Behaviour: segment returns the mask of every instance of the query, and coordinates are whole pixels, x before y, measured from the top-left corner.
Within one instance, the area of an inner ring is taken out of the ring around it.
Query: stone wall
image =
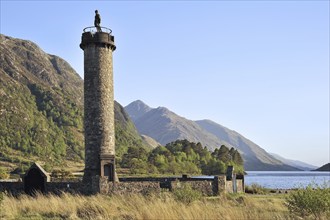
[[[140,193],[145,195],[147,194],[160,192],[161,190],[159,182],[119,182],[121,183],[116,183],[114,189],[113,193],[117,194],[136,193]]]
[[[80,182],[47,182],[45,186],[46,187],[45,192],[47,193],[51,193],[58,194],[62,192],[77,193],[79,193],[82,185]],[[0,182],[0,192],[7,192],[15,196],[24,193],[24,183],[22,182]]]
[[[80,190],[82,186],[82,183],[80,182],[47,182],[46,185],[46,193],[48,193],[59,194],[63,192],[72,193],[80,193]]]
[[[20,194],[24,192],[24,183],[22,182],[0,182],[0,192],[7,192],[15,196]]]
[[[92,177],[92,184],[85,184],[82,182],[47,182],[45,191],[48,193],[60,194],[62,192],[74,193],[93,194],[99,193],[106,194],[118,194],[137,193],[148,194],[154,192],[160,192],[163,190],[171,191],[182,187],[186,184],[191,185],[193,189],[201,192],[205,196],[217,196],[225,192],[233,193],[233,181],[227,180],[225,175],[221,175],[213,178],[183,178],[173,177],[163,178],[165,177],[157,178],[119,178],[120,182],[109,182],[107,177]],[[24,182],[0,182],[0,191],[6,191],[16,195],[24,192]],[[244,192],[244,179],[236,179],[237,187],[237,192]]]
[[[171,182],[171,190],[176,189],[182,188],[185,184],[189,184],[192,188],[193,189],[199,191],[204,195],[202,196],[211,196],[215,195],[214,188],[214,180],[210,181],[203,180],[205,181],[175,181]]]

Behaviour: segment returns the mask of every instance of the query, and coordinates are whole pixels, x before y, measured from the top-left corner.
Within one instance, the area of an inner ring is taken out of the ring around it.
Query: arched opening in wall
[[[28,195],[33,195],[37,192],[45,192],[45,179],[41,172],[37,168],[33,168],[29,170],[27,174],[24,178],[24,187],[25,193],[30,194]]]
[[[113,164],[109,163],[107,164],[105,164],[104,167],[104,176],[107,176],[109,181],[113,181],[114,179],[114,168]]]

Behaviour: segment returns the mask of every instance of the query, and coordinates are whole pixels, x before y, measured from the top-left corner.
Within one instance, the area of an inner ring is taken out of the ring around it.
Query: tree
[[[133,158],[130,162],[130,172],[133,174],[144,174],[148,173],[148,164],[144,161],[140,159],[136,158]]]
[[[233,162],[237,164],[238,165],[243,166],[244,162],[240,154],[236,149],[233,153],[232,158]]]
[[[123,155],[121,163],[121,167],[130,167],[133,165],[131,164],[133,159],[138,159],[142,161],[147,161],[147,152],[144,148],[140,147],[129,147],[126,154]]]

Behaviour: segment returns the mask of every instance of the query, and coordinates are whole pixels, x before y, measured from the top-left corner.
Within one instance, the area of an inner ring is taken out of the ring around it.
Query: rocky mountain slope
[[[163,107],[151,108],[139,100],[126,106],[125,108],[132,118],[140,134],[147,135],[164,145],[178,139],[186,139],[193,142],[199,142],[206,146],[211,150],[218,148],[223,144],[230,148],[233,147],[239,150],[243,157],[244,161],[245,170],[297,170],[297,169],[283,163],[272,156],[259,146],[236,132],[209,120],[192,121],[178,115]]]
[[[151,148],[155,148],[161,145],[161,144],[152,138],[146,135],[141,135],[142,138],[144,142],[146,142]]]
[[[186,119],[175,114],[167,109],[163,107],[158,107],[160,108],[153,109],[147,112],[142,116],[135,120],[134,122],[139,132],[149,136],[156,140],[163,145],[178,139],[187,139],[189,136],[189,140],[193,142],[199,142],[206,143],[210,149],[214,149],[216,145],[217,146],[222,144],[215,136],[210,134],[206,132],[202,129],[194,122]]]
[[[28,166],[33,161],[41,161],[46,168],[83,164],[84,155],[83,116],[83,81],[67,62],[59,57],[45,53],[37,45],[30,41],[12,38],[1,34],[0,39],[0,152],[0,165],[9,169]],[[116,149],[119,157],[130,146],[146,146],[123,107],[116,103],[115,108]]]

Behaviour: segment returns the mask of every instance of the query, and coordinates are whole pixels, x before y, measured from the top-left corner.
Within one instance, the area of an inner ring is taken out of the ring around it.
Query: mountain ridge
[[[126,106],[125,109],[129,106],[131,108],[127,112],[130,114],[134,114],[135,120],[133,120],[140,134],[147,135],[164,145],[172,141],[180,139],[186,139],[193,142],[199,142],[206,146],[211,150],[218,148],[222,145],[225,145],[230,148],[233,147],[239,150],[244,159],[244,165],[246,170],[298,170],[298,169],[285,164],[269,154],[263,149],[237,132],[229,129],[210,120],[204,120],[192,121],[176,114],[165,107],[152,108],[138,99],[138,105],[140,109],[149,109],[143,113],[139,110],[139,116],[135,117],[137,115],[134,111],[134,106],[137,106],[137,103],[133,102]]]
[[[302,170],[307,171],[313,170],[317,168],[317,166],[312,165],[298,160],[294,160],[285,158],[277,154],[271,153],[269,153],[273,156],[284,163],[285,163],[291,166],[296,167]]]
[[[315,171],[321,171],[330,172],[330,163],[328,163],[314,170]]]

